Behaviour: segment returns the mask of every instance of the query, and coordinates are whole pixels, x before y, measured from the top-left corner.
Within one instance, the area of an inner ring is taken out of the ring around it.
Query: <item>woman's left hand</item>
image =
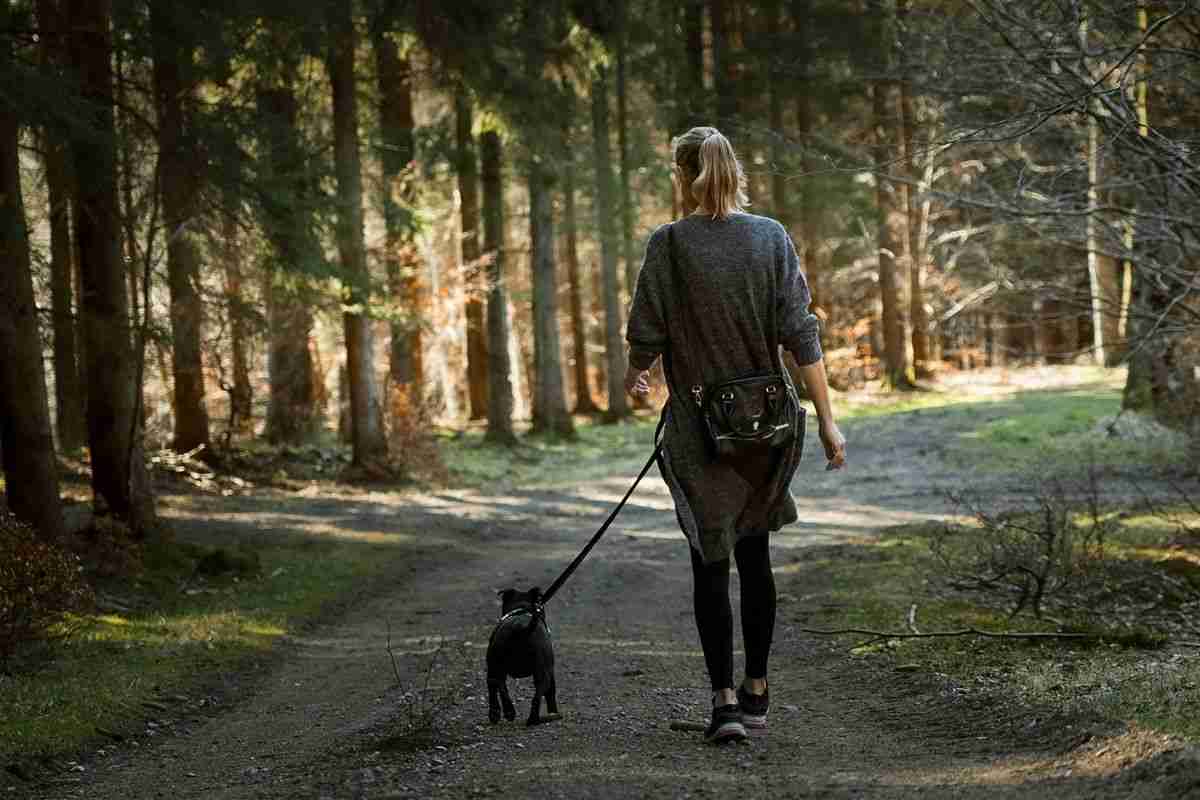
[[[649,394],[650,388],[648,381],[649,371],[638,370],[630,364],[627,369],[624,380],[625,389],[631,395],[637,397],[643,397]]]

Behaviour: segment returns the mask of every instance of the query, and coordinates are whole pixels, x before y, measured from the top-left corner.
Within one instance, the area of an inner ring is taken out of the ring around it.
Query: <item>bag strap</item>
[[[686,302],[676,302],[681,331],[683,332],[684,346],[681,350],[681,361],[686,362],[685,369],[685,374],[694,379],[699,377],[699,382],[693,382],[691,388],[692,400],[700,407],[703,403],[703,395],[705,388],[705,383],[703,373],[693,374],[693,363],[690,356],[690,343],[688,339],[688,331],[687,310],[690,304]],[[668,259],[674,284],[677,286],[677,300],[683,297],[686,301],[687,289],[687,283],[683,279],[676,260],[674,235],[676,222],[668,223]]]

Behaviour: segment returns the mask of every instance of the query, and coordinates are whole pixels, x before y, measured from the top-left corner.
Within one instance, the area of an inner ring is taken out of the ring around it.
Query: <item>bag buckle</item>
[[[694,400],[698,406],[703,406],[703,389],[698,383],[692,386],[691,390]]]

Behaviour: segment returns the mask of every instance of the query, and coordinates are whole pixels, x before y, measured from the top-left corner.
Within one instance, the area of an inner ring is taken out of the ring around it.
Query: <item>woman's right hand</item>
[[[846,462],[846,440],[835,423],[831,420],[822,420],[819,425],[819,436],[824,448],[827,460],[827,470],[837,470],[843,468]]]

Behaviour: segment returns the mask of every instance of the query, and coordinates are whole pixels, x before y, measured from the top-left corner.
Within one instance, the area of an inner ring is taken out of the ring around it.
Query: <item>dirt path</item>
[[[804,522],[775,537],[773,554],[784,596],[772,665],[771,731],[741,745],[712,749],[695,734],[669,731],[670,718],[704,719],[708,692],[690,608],[690,572],[665,487],[656,477],[640,490],[611,533],[551,604],[563,719],[532,730],[515,723],[487,724],[482,658],[497,607],[493,590],[510,585],[547,584],[586,539],[636,471],[637,463],[615,465],[610,479],[572,488],[492,495],[463,491],[417,496],[357,494],[281,501],[277,496],[193,500],[171,512],[180,525],[282,527],[298,525],[419,534],[419,545],[401,548],[385,590],[363,598],[336,621],[286,644],[284,656],[239,701],[214,716],[197,709],[152,729],[156,736],[110,748],[39,795],[96,800],[226,798],[568,797],[572,798],[749,796],[858,798],[1155,797],[1152,782],[1133,783],[1110,775],[1121,763],[1100,758],[1101,746],[1063,719],[1049,725],[996,698],[962,692],[934,675],[888,671],[848,657],[836,643],[797,633],[794,609],[804,596],[806,549],[869,534],[879,528],[942,513],[931,487],[957,476],[928,442],[947,433],[937,412],[921,412],[901,426],[883,419],[849,425],[852,472],[823,473],[812,439],[795,488]],[[432,742],[396,738],[411,714],[384,646],[390,625],[395,664],[408,688],[425,684],[432,651],[447,665],[432,676],[431,685],[465,702],[436,711]],[[1128,760],[1161,748],[1151,736],[1116,741]],[[523,681],[513,691],[522,719],[531,690]]]

